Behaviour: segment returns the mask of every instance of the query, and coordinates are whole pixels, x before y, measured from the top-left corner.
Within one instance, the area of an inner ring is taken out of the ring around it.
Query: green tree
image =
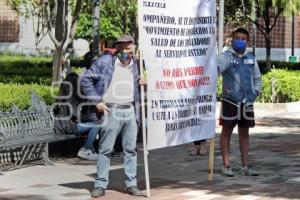
[[[75,33],[78,19],[81,8],[82,0],[71,1],[67,0],[54,0],[56,1],[43,0],[47,11],[47,17],[48,33],[51,39],[55,46],[53,54],[52,72],[52,81],[61,81],[61,73],[64,66],[67,70],[69,67],[69,56],[72,49],[72,45],[74,38]],[[69,4],[72,3],[75,5],[74,11],[72,14],[72,19],[71,23],[70,30],[68,30],[68,24]]]
[[[39,17],[43,24],[43,31],[46,31],[54,44],[53,58],[52,69],[52,81],[61,81],[61,74],[64,63],[65,67],[68,68],[68,62],[70,53],[72,49],[71,47],[73,42],[80,11],[81,10],[82,0],[9,0],[10,5],[21,14],[28,18],[31,16]],[[72,17],[71,24],[69,29],[68,23],[68,18],[70,9]],[[71,4],[71,9],[68,8]]]
[[[251,22],[255,24],[258,29],[263,35],[265,39],[266,51],[266,55],[267,69],[270,70],[271,68],[271,42],[272,40],[271,33],[277,22],[279,16],[282,15],[286,16],[290,16],[297,13],[300,9],[300,0],[244,0],[244,14],[246,19]],[[255,7],[256,9],[255,13],[251,10]],[[257,20],[257,16],[262,19],[261,21]],[[254,13],[256,17],[252,17]],[[256,6],[250,6],[254,4]]]
[[[243,0],[225,0],[224,3],[224,28],[225,30],[227,26],[242,26],[247,24],[249,22],[245,19],[244,14]],[[250,3],[249,1],[245,2],[245,3],[249,4]],[[246,6],[249,7],[249,5]]]
[[[96,59],[98,57],[99,53],[99,30],[100,12],[100,0],[93,0],[93,10],[92,14],[93,24],[93,41],[92,56],[92,60]]]
[[[136,39],[137,35],[137,0],[101,0],[100,5],[100,38],[106,40],[114,40],[118,37],[123,34],[132,34]],[[78,28],[75,37],[78,38],[84,38],[88,40],[92,40],[92,19],[91,15],[92,11],[92,1],[88,1],[83,4],[83,9],[80,15],[80,19],[78,23]]]

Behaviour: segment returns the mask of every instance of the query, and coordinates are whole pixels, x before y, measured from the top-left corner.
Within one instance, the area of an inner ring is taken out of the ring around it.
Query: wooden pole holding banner
[[[223,45],[223,40],[224,34],[223,36],[224,28],[224,0],[219,0],[219,4],[218,23],[218,53],[219,55],[222,51]],[[208,180],[211,181],[213,180],[213,175],[214,157],[214,153],[215,139],[213,138],[209,140],[209,153],[208,172]]]
[[[218,27],[218,53],[219,55],[222,51],[223,45],[223,40],[224,34],[223,36],[224,26],[224,0],[219,0],[219,4]],[[211,181],[213,180],[213,175],[214,161],[214,157],[215,139],[213,138],[209,140],[209,152],[208,171],[208,180]]]
[[[208,180],[211,181],[213,180],[213,176],[214,160],[214,153],[215,143],[215,139],[213,138],[209,140],[209,155],[208,170]]]
[[[219,0],[219,11],[218,28],[218,53],[219,55],[222,51],[223,45],[223,39],[224,23],[224,0]]]
[[[142,114],[142,125],[143,143],[143,150],[144,160],[145,172],[146,190],[147,193],[146,194],[149,199],[150,195],[150,183],[149,174],[148,159],[148,155],[149,153],[147,147],[147,141],[146,130],[145,107],[145,103],[144,99],[145,91],[145,86],[143,85],[141,85],[141,96]],[[140,76],[143,80],[144,79],[143,60],[142,52],[140,51],[139,50],[140,68]]]

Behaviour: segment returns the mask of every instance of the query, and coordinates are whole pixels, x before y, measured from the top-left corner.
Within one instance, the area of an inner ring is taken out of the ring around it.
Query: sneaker
[[[105,194],[105,189],[104,189],[100,187],[95,187],[92,191],[91,193],[91,197],[97,198],[98,197],[104,196]]]
[[[222,169],[222,174],[225,176],[230,177],[234,177],[234,175],[230,166],[227,166]]]
[[[255,169],[254,170],[252,166],[247,166],[249,167],[241,167],[242,174],[246,176],[259,176],[259,174]]]
[[[90,160],[94,161],[97,160],[98,155],[91,150],[89,149],[81,148],[78,153],[77,156],[83,159]]]
[[[208,151],[207,148],[206,142],[201,142],[199,148],[199,150],[198,155],[202,156],[206,155]]]
[[[132,187],[127,187],[126,189],[127,193],[133,196],[142,196],[143,195],[141,191],[136,187],[138,186],[130,186]]]
[[[189,151],[189,155],[191,156],[195,156],[199,155],[199,149],[200,151],[199,145],[194,145],[193,149]]]

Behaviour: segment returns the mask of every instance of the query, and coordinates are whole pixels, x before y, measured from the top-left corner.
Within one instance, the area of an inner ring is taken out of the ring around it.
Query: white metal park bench
[[[51,142],[65,140],[75,138],[75,135],[57,134],[54,131],[54,119],[51,107],[46,105],[39,97],[33,94],[31,100],[31,107],[27,110],[21,111],[14,105],[10,112],[0,112],[0,171],[5,171],[23,167],[26,166],[36,164],[53,164],[49,159],[48,143]]]

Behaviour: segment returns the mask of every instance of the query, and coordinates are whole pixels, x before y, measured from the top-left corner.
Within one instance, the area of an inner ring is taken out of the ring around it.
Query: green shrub
[[[57,88],[53,89],[49,86],[40,85],[36,84],[27,84],[23,85],[17,84],[6,84],[0,83],[0,108],[6,110],[6,109],[10,109],[14,102],[20,109],[27,109],[30,105],[31,96],[31,92],[29,91],[33,91],[45,101],[45,103],[49,105],[53,103],[55,99],[54,96],[58,94],[58,90]]]
[[[76,67],[72,67],[72,71],[78,74],[80,74],[86,69],[84,68]]]
[[[272,68],[274,66],[275,69],[279,69],[294,70],[300,70],[300,63],[293,63],[281,61],[271,61]],[[267,68],[266,67],[266,61],[258,61],[258,66],[259,64],[260,69],[263,74],[268,72]]]
[[[16,56],[10,55],[0,55],[0,82],[5,83],[12,83],[29,84],[33,83],[46,84],[50,85],[51,81],[51,77],[52,69],[51,67],[52,63],[51,58],[47,57],[36,57],[28,56],[14,55]]]
[[[0,69],[4,68],[7,69],[11,68],[14,69],[23,68],[30,67],[28,68],[35,67],[46,67],[51,68],[52,64],[52,58],[48,57],[41,57],[23,56],[18,56],[4,55],[0,55]]]
[[[9,83],[30,84],[35,83],[45,85],[50,85],[52,76],[52,58],[46,57],[36,57],[28,56],[14,55],[0,54],[0,82],[5,83]],[[82,60],[78,59],[71,61],[71,66],[76,66],[75,71],[80,73],[84,68],[80,68]]]
[[[217,99],[219,102],[221,97],[222,91],[222,76],[218,76],[217,85]]]
[[[262,76],[262,88],[261,93],[257,100],[258,102],[271,103],[269,102],[280,103],[300,101],[300,71],[290,71],[282,69],[274,69],[276,70],[271,70],[270,72],[263,75]],[[221,97],[222,80],[222,76],[218,78],[217,97]],[[273,85],[272,87],[272,83],[273,81]],[[273,87],[274,89],[271,88]]]
[[[300,101],[300,71],[291,71],[280,69],[276,69],[262,76],[262,80],[263,82],[262,87],[262,91],[258,101],[263,102],[278,102],[276,103],[291,102]],[[274,92],[272,92],[272,87],[273,89]],[[273,83],[273,88],[272,85],[272,81]]]
[[[0,82],[3,83],[14,83],[25,84],[29,84],[36,83],[42,85],[51,85],[51,76],[38,76],[20,75],[10,75],[12,76],[4,75],[0,75]]]
[[[29,66],[18,67],[18,65],[14,66],[10,66],[8,67],[2,66],[4,67],[0,68],[0,73],[3,75],[11,76],[12,75],[23,75],[46,76],[51,76],[52,72],[52,68],[47,67],[43,67]]]
[[[19,52],[7,50],[6,51],[2,51],[0,52],[0,56],[11,56],[18,57],[16,56],[23,57],[29,57],[27,56],[34,57],[50,57],[49,53],[46,51],[30,52]]]
[[[12,71],[16,69],[20,72],[20,69],[28,68],[30,69],[43,68],[43,70],[48,69],[51,75],[52,65],[52,58],[50,57],[35,57],[31,56],[11,55],[1,55],[0,53],[0,69],[6,69],[3,71],[7,71],[8,69],[12,70]],[[84,60],[81,58],[73,58],[75,59],[71,59],[70,64],[71,66],[84,68]]]

